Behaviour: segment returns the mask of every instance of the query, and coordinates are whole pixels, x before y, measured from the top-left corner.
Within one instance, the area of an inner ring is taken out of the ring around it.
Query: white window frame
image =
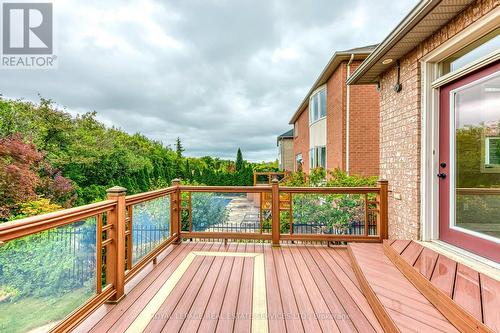
[[[500,141],[500,136],[492,136],[490,137],[485,137],[485,157],[484,164],[487,165],[499,165],[490,163],[490,149],[489,151],[490,141],[491,139]]]
[[[308,113],[309,111],[309,125],[311,125],[325,118],[326,118],[327,114],[327,89],[326,84],[325,84],[318,88],[310,95],[309,100]],[[317,119],[313,119],[312,99],[319,95],[320,92],[324,91],[325,95],[325,115],[321,117],[321,99],[318,97],[316,100],[318,104],[318,117]]]
[[[327,147],[325,146],[314,146],[309,149],[310,159],[309,157],[310,163],[310,170],[320,167],[324,168],[326,171],[327,161]],[[319,166],[321,159],[321,149],[325,148],[325,155],[324,166],[320,165]]]
[[[303,167],[304,161],[303,162],[303,157],[302,153],[297,153],[295,156],[295,171],[299,170],[298,169],[299,156],[300,156],[300,160],[302,164],[302,168]]]
[[[421,241],[439,240],[439,178],[435,175],[440,172],[439,165],[439,88],[447,83],[500,59],[500,52],[494,52],[488,55],[445,75],[441,75],[440,63],[469,44],[480,38],[496,28],[500,12],[494,10],[484,16],[425,56],[420,60],[421,66],[421,122],[422,126],[421,139],[421,181],[420,188],[421,198],[420,203]]]

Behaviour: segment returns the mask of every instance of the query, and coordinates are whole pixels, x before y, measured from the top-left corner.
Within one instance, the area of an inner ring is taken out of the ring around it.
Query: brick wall
[[[499,0],[478,0],[458,15],[416,48],[400,60],[401,66],[401,81],[403,88],[400,93],[394,92],[393,86],[396,82],[397,72],[394,67],[383,74],[381,78],[380,124],[380,175],[389,181],[389,190],[392,191],[389,196],[389,238],[418,239],[420,235],[420,188],[421,114],[420,59],[425,55],[499,5]]]
[[[379,175],[379,169],[379,94],[376,89],[375,85],[350,86],[350,99],[349,168],[351,174],[364,175]],[[327,82],[327,169],[339,168],[346,171],[346,118],[347,88],[345,84],[347,77],[347,61],[343,61],[338,67]],[[351,66],[351,74],[357,67],[361,61],[352,61]]]
[[[345,95],[346,87],[345,83],[346,77],[346,62],[342,62],[337,68],[327,82],[327,168],[330,170],[337,168],[345,170],[345,100]]]
[[[282,157],[283,169],[289,171],[293,171],[294,169],[295,157],[293,147],[293,143],[294,139],[288,138],[284,139],[282,139]]]
[[[294,162],[296,154],[302,153],[303,161],[303,172],[309,172],[309,125],[308,106],[306,105],[305,109],[296,121],[298,132],[298,136],[295,136],[293,146],[294,154]]]
[[[357,85],[355,86],[350,86],[349,135],[349,168],[350,174],[354,174],[368,176],[379,176],[379,122],[380,96],[375,85]],[[353,73],[362,61],[352,61],[350,72]]]

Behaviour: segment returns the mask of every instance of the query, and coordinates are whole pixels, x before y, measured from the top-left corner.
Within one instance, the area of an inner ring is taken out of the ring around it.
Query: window
[[[297,171],[302,170],[303,164],[303,162],[302,153],[298,153],[297,155],[296,153],[295,162],[296,162],[295,166],[295,170]]]
[[[315,147],[310,149],[309,154],[310,152],[310,168],[312,169],[320,167],[322,168],[326,168],[326,148],[325,146],[321,146],[319,147]]]
[[[485,56],[497,50],[500,44],[500,27],[487,34],[454,54],[442,62],[442,74],[446,74],[452,72]]]
[[[500,137],[486,137],[485,140],[485,167],[488,168],[493,168],[496,166],[500,166]]]
[[[325,86],[311,95],[309,103],[309,120],[310,124],[311,124],[325,117],[326,117],[326,88]]]

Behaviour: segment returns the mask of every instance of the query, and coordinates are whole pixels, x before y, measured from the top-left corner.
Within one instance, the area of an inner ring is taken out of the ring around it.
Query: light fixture
[[[392,63],[393,61],[393,59],[392,58],[388,58],[384,60],[383,59],[382,64],[386,65]]]
[[[400,81],[400,62],[401,61],[397,60],[397,82],[393,87],[393,88],[396,93],[399,93],[402,89],[402,85]]]

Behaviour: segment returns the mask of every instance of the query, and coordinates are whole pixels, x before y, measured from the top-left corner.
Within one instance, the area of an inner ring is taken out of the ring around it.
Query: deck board
[[[350,244],[349,246],[352,254],[368,286],[373,292],[381,308],[389,316],[389,320],[393,322],[400,331],[407,332],[413,332],[417,331],[426,332],[442,331],[449,332],[457,332],[456,328],[422,295],[390,261],[384,254],[383,247],[381,244]],[[401,253],[405,249],[401,249]]]
[[[458,304],[466,313],[479,322],[487,326],[492,330],[496,332],[500,332],[500,293],[500,282],[490,277],[478,272],[474,269],[436,252],[429,248],[412,241],[401,254],[401,258],[405,259],[408,264],[421,274],[448,297],[453,304]],[[387,242],[398,254],[402,246],[406,241]],[[416,261],[411,264],[419,247],[423,247]]]
[[[354,274],[345,248],[334,248],[289,244],[276,249],[267,244],[243,243],[231,243],[225,246],[221,243],[184,242],[178,245],[173,245],[162,254],[156,265],[152,265],[140,281],[131,281],[133,288],[129,284],[127,296],[117,305],[105,304],[76,328],[76,332],[124,332],[128,331],[142,332],[251,332],[254,322],[252,317],[255,293],[254,283],[255,255],[263,258],[262,278],[265,282],[265,291],[269,332],[275,333],[282,332],[384,332],[358,286],[351,278]],[[166,294],[162,291],[173,275],[179,277],[174,287]],[[176,273],[179,266],[186,267],[182,274]],[[192,259],[188,264],[183,264],[190,255]],[[221,253],[212,255],[205,252],[216,252]],[[157,311],[151,312],[156,307]]]
[[[329,313],[336,314],[333,318],[339,330],[347,332],[349,331],[353,332],[357,331],[337,296],[322,273],[320,269],[312,259],[310,258],[309,253],[306,248],[303,247],[299,248],[293,248],[292,253],[297,261],[308,267],[302,271],[306,281],[313,283],[311,280],[314,280],[314,283],[317,287],[311,297],[323,298],[323,296],[329,310],[324,313]],[[319,295],[314,295],[319,292]]]
[[[453,300],[461,306],[476,318],[477,320],[482,321],[482,315],[479,280],[479,274],[472,269],[462,264],[458,264],[457,268]]]
[[[415,242],[410,242],[410,243],[404,250],[401,254],[401,257],[411,265],[413,266],[420,255],[423,249],[423,246]]]
[[[496,332],[500,332],[500,282],[489,277],[483,274],[480,274],[482,301],[483,307],[484,323]]]
[[[307,291],[300,278],[299,273],[290,255],[289,250],[284,247],[280,250],[291,285],[291,289],[295,299],[299,312],[304,316],[301,319],[306,332],[320,332],[321,328],[320,324],[315,316],[315,312]]]
[[[321,328],[325,332],[340,332],[335,320],[329,316],[325,316],[325,314],[332,313],[336,313],[335,311],[331,311],[328,306],[313,277],[305,262],[300,254],[299,249],[294,247],[283,249],[287,255],[294,263],[297,269],[298,276],[299,276],[309,299]]]
[[[164,260],[159,262],[156,268],[149,274],[134,288],[127,295],[118,305],[104,305],[111,310],[89,331],[94,333],[107,332],[111,329],[114,331],[121,329],[126,330],[131,322],[144,307],[146,303],[159,288],[163,282],[169,277],[189,252],[193,250],[202,248],[204,244],[185,244],[176,247]],[[122,320],[120,320],[126,311],[128,315]],[[121,322],[122,328],[118,327]]]
[[[223,302],[218,319],[216,329],[217,332],[232,332],[234,325],[234,317],[236,314],[237,308],[244,263],[244,258],[240,257],[236,257],[234,262],[233,267],[231,272]],[[245,248],[245,244],[238,244],[237,252],[244,252]]]
[[[311,255],[310,259],[315,261],[321,269],[324,276],[337,296],[342,302],[343,306],[359,332],[370,332],[375,330],[379,332],[382,330],[369,305],[362,293],[353,285],[349,283],[350,279],[340,273],[343,271],[329,254],[329,249],[308,249]]]
[[[431,278],[431,282],[451,298],[453,297],[453,291],[455,279],[456,269],[457,263],[445,256],[439,255],[436,264],[433,274]]]
[[[424,248],[421,253],[414,266],[417,270],[429,280],[431,280],[430,279],[432,275],[438,258],[438,254],[435,252],[427,248]]]
[[[271,333],[285,332],[286,328],[285,321],[282,315],[284,313],[281,298],[281,294],[280,290],[272,251],[271,247],[267,246],[264,249],[265,262],[266,266],[266,286],[268,298],[267,301],[269,320],[269,328]]]

